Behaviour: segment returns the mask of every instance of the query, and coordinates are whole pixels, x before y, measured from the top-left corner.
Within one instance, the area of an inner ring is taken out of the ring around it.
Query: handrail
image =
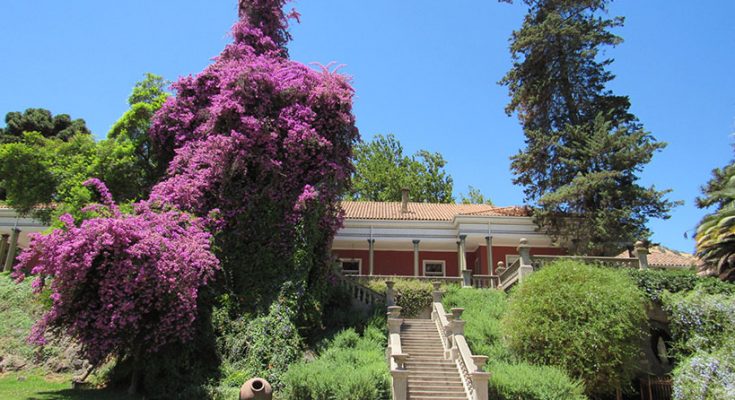
[[[504,271],[499,274],[499,279],[501,287],[505,288],[514,282],[514,281],[518,276],[518,272],[520,268],[521,259],[519,258],[510,265]]]
[[[344,275],[337,273],[334,274],[339,284],[349,291],[353,298],[359,302],[368,306],[382,305],[386,305],[386,298],[385,294],[377,292],[368,287],[361,284],[352,279],[349,279]]]
[[[442,276],[425,276],[403,275],[368,275],[350,274],[348,275],[344,275],[345,278],[351,280],[390,280],[399,278],[402,279],[412,279],[417,280],[428,281],[461,282],[462,278],[458,277]]]
[[[534,269],[538,269],[551,262],[561,259],[567,259],[591,262],[595,262],[611,266],[619,266],[629,268],[639,268],[640,264],[640,260],[637,258],[632,258],[597,256],[578,256],[556,255],[533,255],[532,258],[532,264],[534,265]]]
[[[452,308],[452,314],[447,314],[441,301],[442,293],[439,289],[439,282],[434,282],[432,318],[435,322],[441,337],[444,348],[445,358],[454,360],[460,373],[465,391],[469,400],[488,400],[488,382],[490,374],[481,370],[488,357],[472,355],[464,335],[464,329],[465,321],[460,319],[463,309],[459,308]]]
[[[403,320],[400,316],[401,306],[388,306],[388,321],[389,339],[388,343],[390,359],[389,360],[390,372],[392,379],[392,396],[394,400],[406,400],[408,391],[407,377],[409,372],[406,367],[406,362],[409,356],[408,354],[402,352],[401,338],[400,333]]]

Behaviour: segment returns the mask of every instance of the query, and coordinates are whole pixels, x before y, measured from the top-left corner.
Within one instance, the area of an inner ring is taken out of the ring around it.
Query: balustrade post
[[[470,374],[475,394],[474,400],[488,400],[488,383],[491,374],[482,370],[489,357],[481,355],[473,355],[472,358],[474,365],[474,370]]]
[[[395,306],[395,297],[394,282],[392,281],[386,281],[386,305],[390,307],[391,306]]]
[[[637,241],[635,244],[635,250],[639,263],[639,269],[642,270],[649,268],[647,257],[649,253],[648,249],[643,241]]]
[[[407,377],[408,379],[409,372],[405,367],[405,362],[408,355],[404,354],[394,354],[392,356],[397,366],[396,368],[390,371],[392,379],[393,399],[396,400],[407,400],[408,396]]]
[[[402,307],[398,306],[388,306],[388,314],[389,320],[392,319],[396,319],[400,317],[400,312],[401,314]]]
[[[435,303],[441,303],[443,294],[440,290],[440,282],[436,281],[432,282],[433,287],[432,296],[432,301]],[[436,309],[437,308],[432,306],[432,310],[431,319],[435,322],[439,317],[437,313]]]
[[[521,238],[520,243],[517,249],[520,257],[520,263],[518,273],[518,282],[522,283],[525,277],[529,275],[533,272],[533,268],[530,253],[530,247],[526,238]]]
[[[462,286],[463,288],[472,287],[472,270],[471,270],[466,269],[462,270],[462,279],[463,277]]]

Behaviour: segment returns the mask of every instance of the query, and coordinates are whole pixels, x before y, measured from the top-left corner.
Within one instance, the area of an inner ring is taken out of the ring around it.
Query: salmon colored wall
[[[374,275],[404,275],[409,276],[413,275],[413,251],[375,251],[374,252]],[[419,251],[419,274],[423,276],[423,260],[445,260],[445,276],[458,277],[457,252],[439,252]],[[482,275],[488,274],[487,269],[487,255],[486,246],[479,246],[475,252],[466,252],[466,259],[468,268],[473,270],[473,274]],[[367,275],[369,271],[369,250],[333,250],[335,258],[362,259],[360,274]],[[505,262],[506,255],[518,254],[516,247],[504,246],[493,246],[493,272],[497,267],[497,263],[501,261]],[[566,251],[560,248],[531,248],[531,255],[565,255]],[[477,259],[479,263],[475,269]]]

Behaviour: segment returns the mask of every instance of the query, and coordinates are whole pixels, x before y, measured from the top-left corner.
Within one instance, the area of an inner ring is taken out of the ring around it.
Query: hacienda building
[[[548,235],[538,232],[528,209],[524,207],[500,207],[478,204],[443,204],[408,202],[406,193],[402,202],[343,201],[342,206],[345,213],[343,228],[338,231],[332,244],[333,254],[344,274],[361,275],[452,277],[462,277],[461,270],[471,270],[473,275],[495,275],[499,263],[508,266],[519,258],[518,245],[521,238],[526,238],[532,255],[562,255],[566,252],[554,243]]]

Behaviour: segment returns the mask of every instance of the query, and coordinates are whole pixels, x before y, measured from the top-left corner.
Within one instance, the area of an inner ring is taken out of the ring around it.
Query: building
[[[336,234],[332,247],[334,256],[340,264],[345,274],[373,275],[429,276],[461,277],[461,270],[468,269],[475,275],[494,275],[499,262],[509,265],[519,258],[517,247],[521,238],[527,238],[532,255],[562,255],[566,252],[554,244],[550,237],[538,231],[527,209],[523,207],[499,207],[488,205],[442,204],[408,202],[404,197],[404,202],[361,202],[343,201],[342,206],[345,213],[344,226]]]

